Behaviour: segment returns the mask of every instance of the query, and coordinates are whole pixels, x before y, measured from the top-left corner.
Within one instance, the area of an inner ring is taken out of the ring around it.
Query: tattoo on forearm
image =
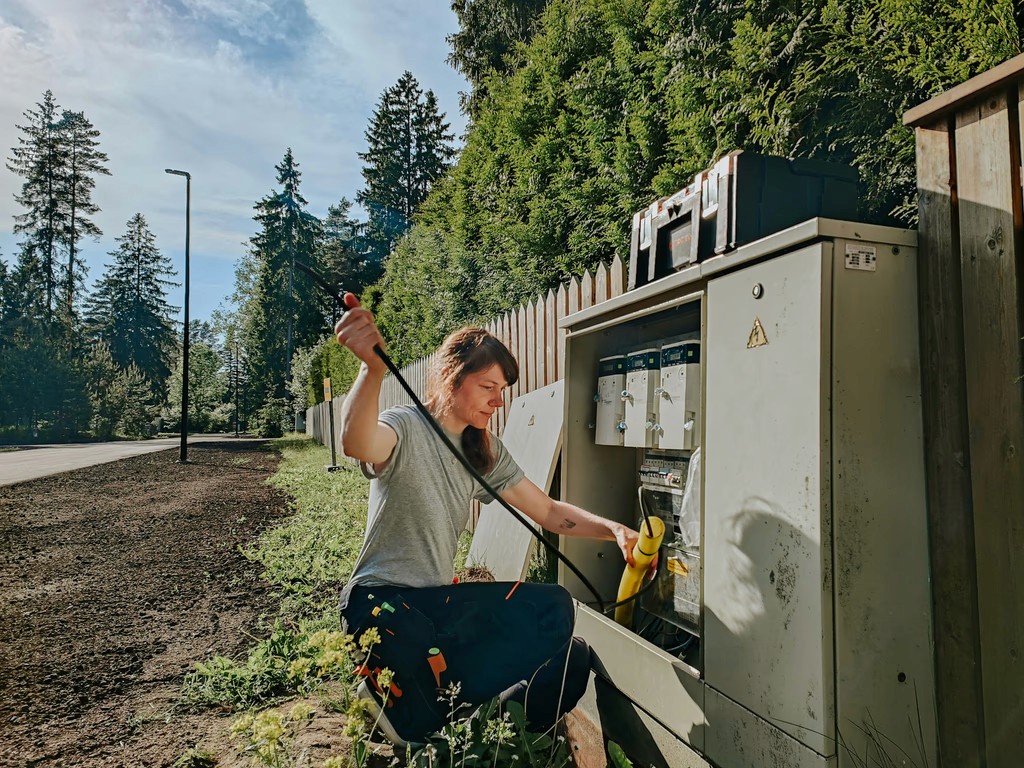
[[[577,524],[573,521],[568,519],[564,519],[560,527],[564,529],[570,529],[575,528]]]

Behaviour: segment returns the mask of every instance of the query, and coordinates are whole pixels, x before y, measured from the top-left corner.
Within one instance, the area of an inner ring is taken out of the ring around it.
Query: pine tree
[[[156,390],[167,378],[176,341],[176,333],[172,318],[178,309],[166,303],[166,289],[177,284],[165,279],[174,274],[170,261],[156,248],[155,239],[141,213],[136,213],[128,222],[125,234],[118,238],[119,248],[109,254],[113,259],[86,305],[86,323],[91,335],[109,345],[112,357],[120,368],[135,364]]]
[[[385,89],[365,133],[368,149],[359,155],[364,164],[362,172],[366,187],[357,194],[357,201],[366,208],[368,215],[366,231],[369,252],[377,271],[392,251],[396,242],[412,226],[412,217],[437,180],[445,174],[455,154],[452,144],[454,137],[438,108],[436,97],[429,89],[425,96],[412,74],[406,70],[394,86]]]

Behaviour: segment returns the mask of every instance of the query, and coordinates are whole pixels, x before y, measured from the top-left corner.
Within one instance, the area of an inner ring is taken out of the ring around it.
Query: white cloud
[[[131,215],[141,210],[156,235],[158,246],[180,266],[183,236],[184,193],[182,180],[163,174],[165,166],[192,172],[192,316],[205,318],[232,290],[233,266],[252,232],[252,205],[275,186],[274,168],[290,145],[303,171],[303,192],[318,215],[344,195],[352,199],[361,182],[357,153],[364,148],[363,131],[381,91],[409,68],[425,88],[433,89],[458,134],[464,129],[456,94],[466,83],[446,65],[446,37],[457,25],[447,0],[345,0],[311,0],[305,6],[292,0],[97,0],[41,0],[28,4],[12,0],[0,0],[0,145],[6,156],[19,138],[15,126],[49,88],[61,107],[83,111],[101,133],[101,148],[109,155],[112,177],[99,177],[93,199],[103,210],[95,219],[105,233],[101,243],[83,249],[95,279]],[[0,169],[0,253],[10,263],[18,240],[10,234],[13,214],[21,211],[12,198],[22,180]]]

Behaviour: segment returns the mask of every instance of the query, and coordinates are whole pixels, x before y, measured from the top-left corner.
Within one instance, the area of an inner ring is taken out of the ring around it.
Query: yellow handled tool
[[[627,565],[621,578],[616,602],[628,599],[637,593],[653,561],[657,555],[665,532],[665,524],[660,518],[651,516],[645,519],[644,524],[640,526],[640,535],[633,549],[634,565]],[[631,625],[635,600],[616,607],[615,622],[627,627]]]

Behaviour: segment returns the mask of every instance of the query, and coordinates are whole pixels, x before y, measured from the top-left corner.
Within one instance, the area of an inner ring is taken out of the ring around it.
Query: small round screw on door
[[[764,286],[760,283],[758,283],[753,286],[752,290],[752,294],[755,299],[759,299],[763,297],[764,293]]]

